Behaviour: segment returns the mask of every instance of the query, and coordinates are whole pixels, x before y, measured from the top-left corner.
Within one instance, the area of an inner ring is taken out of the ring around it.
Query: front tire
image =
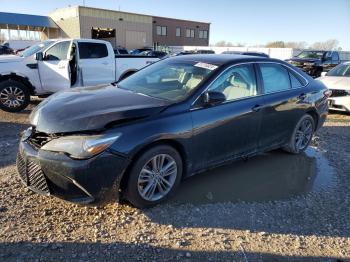
[[[294,154],[298,154],[306,150],[310,143],[315,129],[315,122],[312,116],[308,114],[306,114],[300,119],[295,127],[291,138],[288,144],[283,149],[288,152]]]
[[[1,109],[7,112],[19,112],[25,109],[28,105],[30,101],[30,93],[28,87],[22,83],[18,81],[14,80],[7,80],[0,83],[0,109]]]
[[[141,156],[137,158],[130,171],[129,177],[126,190],[126,199],[134,206],[138,208],[144,208],[153,206],[163,201],[173,194],[181,180],[183,169],[183,165],[182,160],[178,152],[173,147],[165,145],[158,145],[144,152]]]

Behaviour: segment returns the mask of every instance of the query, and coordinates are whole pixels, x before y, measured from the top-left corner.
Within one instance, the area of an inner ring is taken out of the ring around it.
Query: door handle
[[[298,96],[298,97],[300,100],[304,100],[307,96],[307,94],[305,93],[303,93]]]
[[[259,112],[260,110],[264,108],[264,107],[265,106],[261,105],[258,104],[254,106],[250,109],[254,112]]]
[[[59,64],[58,69],[62,69],[66,68],[65,65],[60,65]]]
[[[102,62],[103,65],[108,65],[110,63],[106,62]]]

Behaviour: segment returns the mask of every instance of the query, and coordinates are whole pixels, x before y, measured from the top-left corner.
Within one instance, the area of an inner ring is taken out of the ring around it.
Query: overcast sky
[[[87,6],[118,10],[139,13],[208,22],[212,22],[211,29],[210,42],[215,43],[221,40],[252,45],[278,40],[287,41],[305,41],[310,44],[317,41],[324,41],[328,39],[337,39],[344,50],[350,50],[350,0],[214,0],[97,0],[85,0]],[[83,5],[83,0],[0,0],[0,11],[44,15],[57,8],[72,5]]]

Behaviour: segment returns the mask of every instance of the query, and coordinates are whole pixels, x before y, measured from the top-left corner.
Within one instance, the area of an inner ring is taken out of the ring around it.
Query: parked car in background
[[[5,45],[0,45],[0,55],[3,55],[14,54],[14,50]]]
[[[129,52],[131,55],[137,55],[143,52],[148,51],[153,51],[153,49],[151,48],[141,48],[137,49],[134,49]]]
[[[114,48],[114,51],[115,55],[128,55],[129,53],[127,49],[125,48]]]
[[[41,41],[35,40],[6,40],[3,45],[5,45],[10,48],[14,50],[14,53],[17,53],[24,50],[25,49],[31,46],[39,43]]]
[[[158,59],[163,59],[169,56],[170,55],[166,52],[162,51],[144,51],[139,54],[139,55],[148,56],[152,56],[160,58]]]
[[[31,127],[24,132],[20,143],[17,161],[17,167],[20,178],[31,190],[44,195],[52,195],[76,203],[97,203],[119,194],[138,208],[153,206],[164,200],[173,193],[183,178],[229,162],[279,148],[294,154],[302,153],[308,146],[315,131],[323,125],[327,114],[327,100],[329,92],[325,86],[289,64],[279,60],[247,56],[193,55],[174,57],[162,60],[143,69],[117,84],[67,90],[50,97],[34,109],[30,117]]]
[[[127,77],[149,64],[159,60],[157,57],[137,57],[121,55],[115,55],[112,47],[109,42],[100,40],[66,39],[52,41],[50,40],[33,46],[22,52],[22,56],[7,56],[0,59],[0,109],[11,112],[17,112],[22,110],[28,105],[31,95],[48,95],[66,89],[79,86],[87,86],[110,83],[118,81]]]
[[[329,51],[305,50],[296,56],[290,59],[286,60],[286,61],[295,66],[299,68],[311,76],[315,78],[320,77],[322,72],[326,72],[328,71],[342,62],[340,58],[339,52],[335,51]]]
[[[191,55],[195,54],[194,51],[190,51],[188,50],[186,51],[182,51],[175,54],[175,56],[187,55]]]
[[[350,61],[345,63],[341,64],[332,69],[323,76],[317,79],[326,85],[332,92],[331,96],[328,100],[330,109],[339,111],[350,112]]]
[[[196,50],[195,49],[194,54],[215,54],[215,51],[213,50]]]
[[[266,54],[262,52],[245,51],[225,51],[221,53],[224,54],[235,54],[242,55],[257,56],[262,57],[269,58],[269,55]]]
[[[215,51],[211,50],[184,50],[186,51],[182,51],[176,54],[176,56],[185,55],[201,54],[215,54]]]

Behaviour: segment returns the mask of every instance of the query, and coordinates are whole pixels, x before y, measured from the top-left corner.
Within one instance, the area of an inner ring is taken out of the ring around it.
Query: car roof
[[[177,56],[170,58],[173,61],[185,61],[198,62],[209,63],[221,66],[221,65],[234,63],[241,62],[267,61],[280,62],[282,62],[280,60],[262,57],[234,54],[193,54],[195,55]]]

